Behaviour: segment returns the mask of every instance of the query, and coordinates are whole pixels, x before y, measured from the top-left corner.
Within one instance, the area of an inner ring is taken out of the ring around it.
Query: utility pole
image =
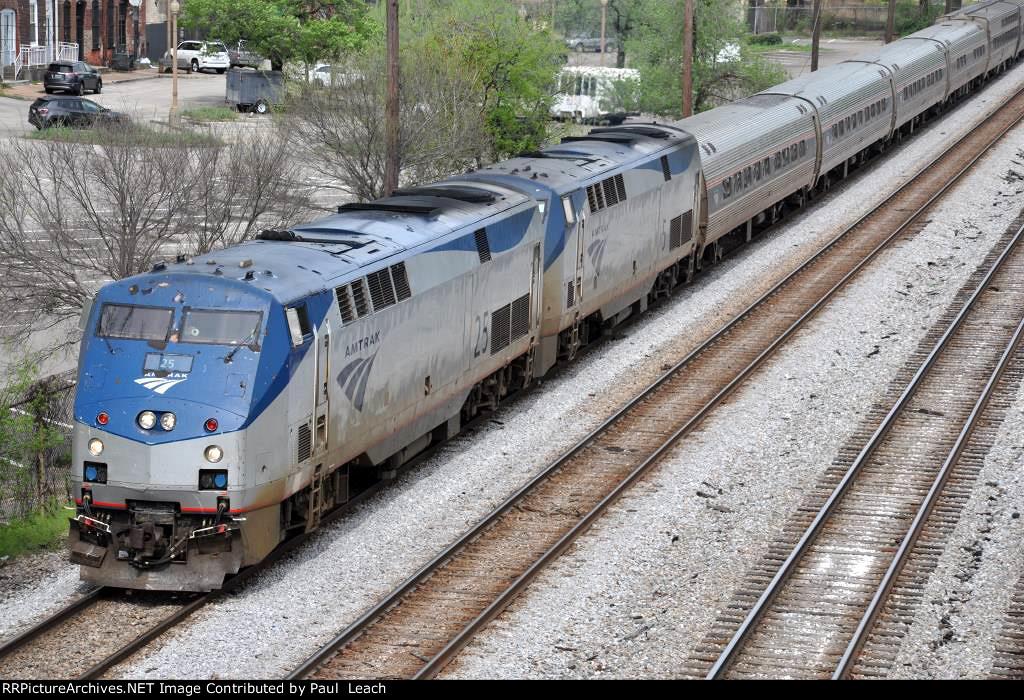
[[[692,96],[693,98],[692,77],[693,49],[693,30],[694,8],[693,0],[685,0],[683,43],[683,60],[681,86],[682,98],[682,113],[684,118],[693,115]]]
[[[175,127],[180,123],[180,119],[178,101],[178,86],[177,17],[180,10],[180,4],[178,0],[171,0],[169,4],[172,40],[170,48],[171,53],[172,73],[172,99],[168,117],[168,122],[170,126]]]
[[[814,0],[813,8],[812,25],[811,66],[811,72],[818,71],[819,60],[819,56],[821,13],[821,0]]]
[[[389,196],[398,188],[399,168],[398,144],[399,140],[399,71],[398,0],[387,0],[387,61],[388,65],[386,109],[386,144],[384,186],[385,196]]]
[[[600,47],[600,65],[604,67],[605,61],[606,37],[606,17],[608,0],[601,0],[601,24]]]
[[[884,43],[892,43],[894,36],[895,10],[896,4],[894,0],[888,0],[888,10],[885,34]]]

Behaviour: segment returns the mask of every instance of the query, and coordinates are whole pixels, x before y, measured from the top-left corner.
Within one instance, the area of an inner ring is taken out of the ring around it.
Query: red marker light
[[[205,427],[206,431],[210,432],[214,432],[218,429],[219,425],[218,421],[213,418],[209,418],[205,423]]]
[[[100,412],[97,416],[96,420],[99,425],[107,425],[109,421],[109,417],[108,413],[104,412]]]

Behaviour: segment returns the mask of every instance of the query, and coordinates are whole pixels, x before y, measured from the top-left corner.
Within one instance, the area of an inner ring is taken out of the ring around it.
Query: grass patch
[[[811,44],[793,43],[791,38],[774,44],[764,44],[753,42],[747,42],[746,49],[751,53],[758,54],[788,52],[797,53],[811,53]],[[820,48],[824,52],[828,50],[825,46]]]
[[[31,133],[26,137],[33,140],[69,142],[93,145],[126,145],[160,147],[189,146],[218,146],[223,145],[221,140],[211,135],[187,130],[161,131],[139,126],[130,126],[113,130],[90,128],[76,129],[65,127],[52,127]]]
[[[0,557],[12,557],[44,549],[51,549],[60,545],[68,531],[68,512],[58,505],[54,505],[49,508],[26,518],[11,521],[6,524],[0,524]]]
[[[187,109],[182,112],[182,117],[199,122],[224,122],[233,121],[238,118],[238,114],[237,110],[221,106],[206,106]]]

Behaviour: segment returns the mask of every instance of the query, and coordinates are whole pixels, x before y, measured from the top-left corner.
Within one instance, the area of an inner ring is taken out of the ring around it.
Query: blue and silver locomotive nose
[[[241,280],[212,278],[202,274],[146,274],[106,286],[98,295],[89,314],[81,347],[72,456],[73,487],[78,510],[70,532],[71,559],[82,565],[82,578],[120,587],[202,590],[219,587],[225,575],[236,572],[245,561],[240,526],[259,503],[265,486],[246,473],[246,429],[272,401],[284,378],[290,347],[265,341],[276,322],[278,336],[287,337],[283,312],[270,293]]]

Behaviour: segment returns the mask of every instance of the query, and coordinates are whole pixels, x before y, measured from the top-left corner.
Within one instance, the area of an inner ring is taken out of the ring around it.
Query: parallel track
[[[291,673],[291,678],[375,677],[392,678],[429,678],[436,674],[548,564],[595,521],[599,515],[713,409],[887,245],[915,228],[925,212],[962,177],[981,156],[1024,116],[1024,91],[1017,93],[975,129],[914,176],[883,204],[861,219],[671,369],[459,539]]]
[[[1024,679],[1024,575],[1018,581],[1012,593],[1003,627],[995,646],[995,657],[990,675],[993,679],[1012,679],[1019,680]]]
[[[707,678],[750,677],[844,678],[849,675],[896,580],[950,475],[1024,334],[1024,255],[1022,226],[989,270],[930,353],[774,576],[709,672]]]

